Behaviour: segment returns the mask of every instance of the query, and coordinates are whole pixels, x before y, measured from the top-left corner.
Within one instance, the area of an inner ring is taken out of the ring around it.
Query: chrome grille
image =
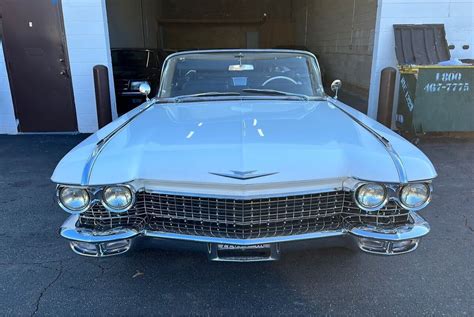
[[[100,230],[122,227],[195,235],[243,239],[292,235],[321,231],[330,231],[362,224],[385,226],[399,225],[409,221],[408,211],[391,202],[378,212],[368,213],[358,208],[352,199],[352,193],[344,191],[335,191],[324,193],[247,200],[240,200],[172,195],[142,192],[138,193],[135,206],[126,212],[118,214],[109,212],[100,204],[95,205],[89,210],[81,215],[79,220],[81,226]]]

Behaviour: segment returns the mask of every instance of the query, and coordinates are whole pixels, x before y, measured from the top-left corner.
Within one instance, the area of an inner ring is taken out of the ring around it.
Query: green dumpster
[[[413,135],[426,132],[474,132],[474,66],[430,66],[399,66],[400,74],[399,100],[396,119],[397,127],[402,133]]]

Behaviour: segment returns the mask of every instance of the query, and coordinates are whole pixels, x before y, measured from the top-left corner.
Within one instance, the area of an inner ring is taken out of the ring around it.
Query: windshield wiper
[[[308,101],[310,97],[306,95],[300,94],[291,93],[277,90],[267,89],[243,89],[242,92],[259,94],[272,95],[277,95],[294,97],[298,97]]]
[[[175,100],[178,102],[184,99],[193,98],[208,97],[227,96],[238,96],[242,95],[238,92],[204,92],[206,93],[201,93],[188,95],[184,95],[175,97]]]

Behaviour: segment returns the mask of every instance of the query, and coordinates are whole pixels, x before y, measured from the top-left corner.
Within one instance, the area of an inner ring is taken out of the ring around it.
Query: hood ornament
[[[231,170],[230,173],[220,173],[210,172],[208,173],[213,175],[230,178],[234,179],[245,180],[253,179],[278,174],[278,172],[268,173],[264,173],[256,174],[257,170],[249,171],[237,171]]]

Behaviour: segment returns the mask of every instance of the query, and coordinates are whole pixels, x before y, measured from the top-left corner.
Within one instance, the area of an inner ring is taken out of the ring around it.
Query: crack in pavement
[[[62,275],[63,271],[63,263],[61,260],[59,263],[60,265],[58,274],[55,277],[40,293],[35,303],[35,309],[31,315],[32,316],[33,316],[38,312],[41,300],[44,295],[48,289],[54,285],[59,279]]]
[[[465,226],[472,232],[474,232],[474,229],[468,224],[468,220],[466,216],[464,216],[465,218]]]

